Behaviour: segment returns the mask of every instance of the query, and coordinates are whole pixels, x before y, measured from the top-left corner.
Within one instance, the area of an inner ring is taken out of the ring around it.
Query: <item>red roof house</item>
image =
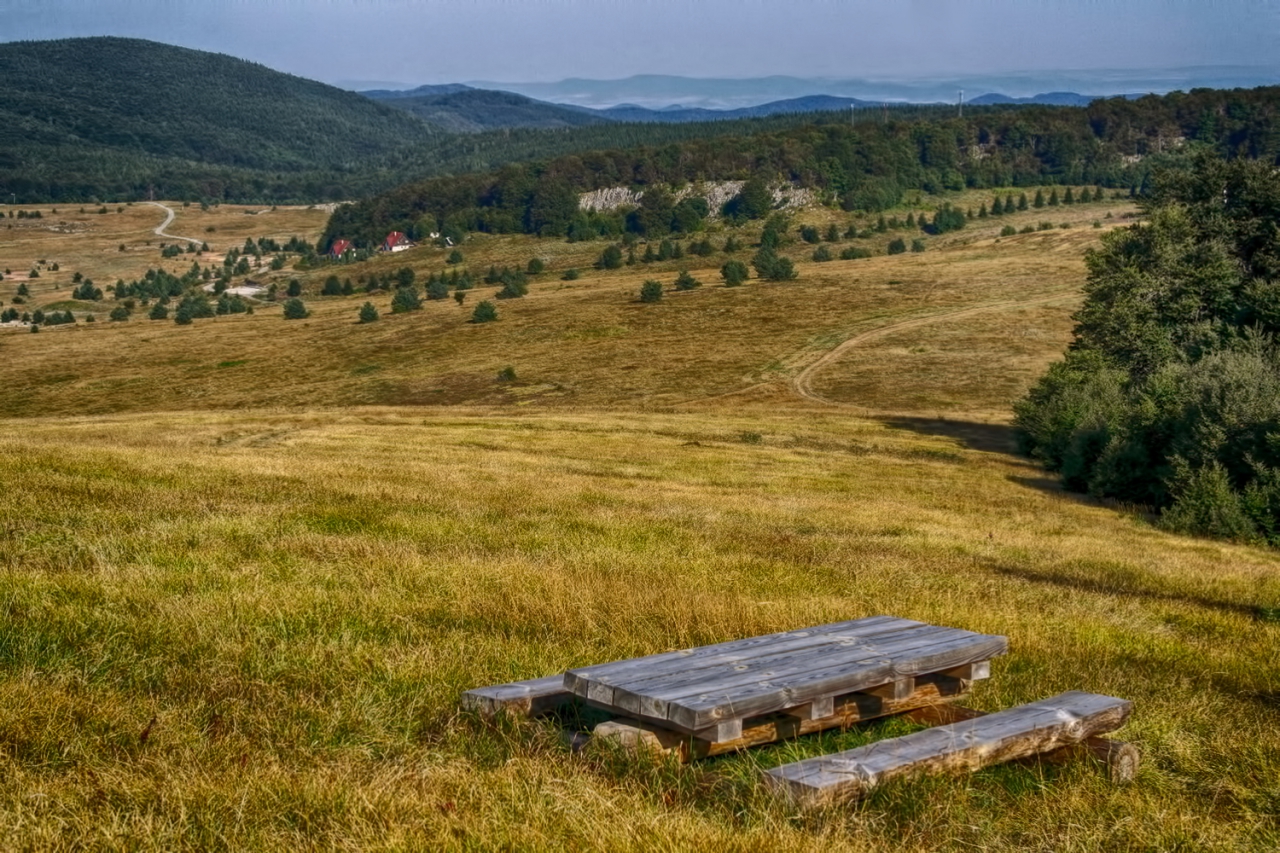
[[[413,247],[412,243],[403,232],[395,231],[388,234],[381,247],[383,251],[396,252],[405,250]]]
[[[328,254],[334,258],[341,258],[347,252],[353,249],[351,241],[344,239],[338,239],[332,245]]]

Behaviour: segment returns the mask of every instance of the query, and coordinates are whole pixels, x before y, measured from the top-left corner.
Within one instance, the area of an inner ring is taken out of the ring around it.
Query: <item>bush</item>
[[[539,258],[534,258],[528,261],[526,270],[528,275],[534,275],[541,274],[545,269],[545,263]]]
[[[807,225],[801,228],[801,238],[806,242],[812,244],[818,244],[822,238],[819,231],[815,226]]]
[[[620,248],[616,245],[609,245],[604,251],[596,263],[596,268],[601,269],[612,270],[621,268],[623,265],[623,256]],[[664,244],[668,242],[664,240]]]
[[[824,262],[834,260],[835,256],[827,245],[821,245],[814,252],[811,259],[816,262]]]
[[[845,260],[861,259],[873,257],[872,251],[862,247],[848,247],[840,252],[840,259]]]
[[[334,296],[341,295],[342,291],[342,287],[341,282],[336,275],[329,275],[326,279],[323,285],[321,293],[325,296]]]
[[[643,303],[655,303],[661,300],[663,293],[663,287],[660,282],[653,280],[646,280],[641,287],[639,299]]]
[[[485,300],[476,305],[471,318],[471,323],[483,323],[495,321],[499,318],[496,308],[492,302]]]
[[[151,309],[148,315],[149,319],[154,320],[164,320],[168,319],[168,307],[158,301]]]
[[[918,238],[912,239],[910,250],[914,253],[919,253],[925,251],[925,240]]]
[[[464,257],[459,249],[453,249],[447,257],[447,263],[451,265],[456,265],[464,263]]]
[[[887,253],[890,255],[894,255],[904,253],[908,250],[905,241],[901,238],[897,238],[889,242],[887,249]]]
[[[118,305],[110,311],[109,318],[111,321],[120,322],[128,320],[131,314],[130,310],[123,305]],[[40,312],[36,312],[36,316],[39,316]]]
[[[1016,227],[1012,225],[1006,225],[1001,228],[1000,235],[1002,237],[1012,236],[1018,233],[1018,231]]]
[[[674,284],[675,289],[679,291],[687,291],[695,289],[701,286],[701,283],[696,279],[686,270],[681,270]]]
[[[762,248],[753,258],[752,265],[755,269],[758,277],[764,280],[775,281],[790,280],[796,278],[797,274],[790,259],[777,255],[772,249]]]
[[[422,304],[420,294],[415,286],[396,289],[392,297],[391,304],[391,310],[393,314],[404,313],[419,310]]]
[[[295,297],[287,299],[284,303],[283,308],[283,315],[286,320],[304,319],[310,315],[301,299]]]
[[[578,280],[580,277],[579,271],[575,268],[570,268],[565,271],[561,277],[561,280],[570,281]]]
[[[730,260],[723,265],[720,272],[726,287],[735,287],[740,285],[748,279],[749,275],[748,267],[742,261],[736,260]]]
[[[379,313],[372,302],[366,301],[361,307],[358,312],[359,322],[363,324],[374,322],[379,319]]]

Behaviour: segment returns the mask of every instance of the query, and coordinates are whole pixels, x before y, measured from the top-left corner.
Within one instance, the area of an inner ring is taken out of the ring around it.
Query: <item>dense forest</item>
[[[1065,361],[1053,366],[1016,410],[1022,447],[1058,472],[1068,488],[1159,510],[1166,526],[1189,532],[1280,542],[1280,175],[1272,162],[1224,161],[1203,152],[1156,173],[1144,205],[1145,222],[1107,234],[1101,249],[1089,254],[1086,302],[1076,315],[1075,339]]]
[[[1280,87],[1228,91],[1202,90],[1129,100],[1119,98],[1100,100],[1085,108],[1031,106],[976,109],[962,118],[937,109],[913,111],[909,117],[887,112],[884,121],[850,123],[847,115],[821,114],[759,127],[756,132],[711,138],[697,134],[665,144],[593,151],[504,167],[499,170],[412,183],[335,211],[326,234],[326,243],[341,236],[371,246],[393,228],[418,237],[431,232],[520,232],[553,235],[604,233],[642,226],[578,212],[578,193],[608,187],[678,187],[692,182],[756,178],[814,188],[848,209],[875,211],[896,204],[907,189],[937,192],[966,188],[1064,183],[1142,188],[1154,154],[1172,151],[1193,140],[1227,156],[1280,162]],[[604,140],[620,133],[621,127],[593,127],[574,132]],[[694,132],[716,124],[673,126]]]

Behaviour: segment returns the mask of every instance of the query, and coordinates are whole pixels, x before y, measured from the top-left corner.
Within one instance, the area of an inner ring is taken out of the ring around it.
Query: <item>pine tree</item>
[[[1051,192],[1048,201],[1049,207],[1058,206],[1060,203],[1056,187]]]
[[[1033,206],[1038,209],[1043,208],[1045,204],[1045,198],[1042,189],[1037,188],[1034,199]]]
[[[366,301],[359,310],[359,322],[364,324],[373,322],[379,320],[379,313],[372,302]]]
[[[1074,204],[1075,201],[1072,188],[1068,187],[1065,192],[1062,202],[1067,205]]]
[[[988,218],[988,211],[985,201],[980,206],[978,213],[978,218],[983,219]]]

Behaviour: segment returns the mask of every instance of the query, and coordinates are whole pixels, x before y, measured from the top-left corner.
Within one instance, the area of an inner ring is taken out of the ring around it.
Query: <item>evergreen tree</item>
[[[1057,206],[1061,203],[1056,188],[1055,187],[1051,192],[1048,200],[1048,204],[1050,207]]]
[[[620,248],[616,245],[611,245],[606,248],[597,262],[595,266],[599,269],[613,270],[621,268],[623,264],[623,256]]]
[[[471,322],[476,324],[495,321],[499,318],[496,308],[492,302],[485,300],[476,305],[472,315]]]
[[[417,288],[411,285],[407,287],[396,289],[391,301],[391,309],[393,314],[415,311],[421,309],[421,299]]]
[[[309,312],[301,299],[297,298],[289,298],[284,302],[283,309],[283,313],[284,319],[289,320],[304,319],[309,316]]]
[[[701,286],[701,283],[696,279],[686,270],[681,270],[674,284],[676,290],[683,291],[693,290]]]
[[[360,324],[365,324],[377,321],[379,318],[379,313],[372,302],[366,301],[359,310],[358,316]]]
[[[1073,191],[1071,187],[1066,188],[1062,203],[1068,205],[1074,204],[1075,200],[1073,196]]]
[[[1029,209],[1029,206],[1027,196],[1025,192],[1020,194],[1017,205],[1017,211],[1025,211]]]
[[[907,249],[905,242],[902,238],[897,238],[888,243],[887,253],[891,255],[905,253]]]
[[[740,285],[748,279],[749,272],[747,266],[742,261],[736,260],[730,260],[723,265],[721,269],[721,275],[727,287],[735,287]]]
[[[642,303],[655,303],[661,300],[663,293],[663,287],[660,282],[653,280],[646,280],[641,287],[639,298]]]
[[[1037,188],[1034,199],[1033,206],[1038,209],[1045,207],[1045,198],[1042,189]]]

